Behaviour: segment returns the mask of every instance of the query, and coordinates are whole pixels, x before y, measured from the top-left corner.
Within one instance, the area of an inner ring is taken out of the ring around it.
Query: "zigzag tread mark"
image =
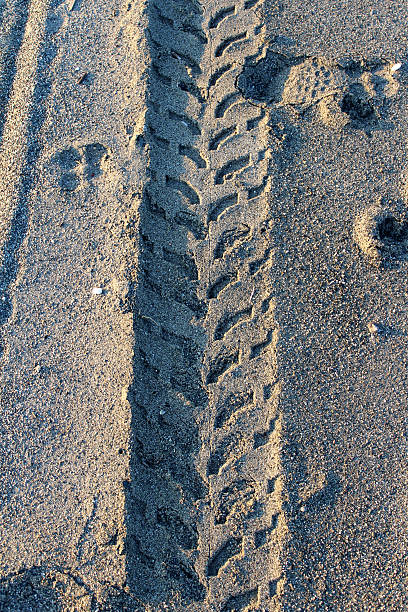
[[[231,314],[225,314],[219,322],[216,327],[214,333],[214,340],[221,340],[230,330],[243,321],[250,319],[252,315],[252,305],[246,308]]]
[[[247,32],[242,32],[226,39],[216,48],[215,53],[215,57],[219,58],[227,51],[230,46],[247,38],[248,36]]]
[[[209,24],[209,28],[212,29],[217,28],[221,22],[231,15],[235,14],[236,9],[235,5],[231,5],[231,6],[225,8],[216,13],[213,17],[210,18]]]
[[[209,146],[209,150],[217,150],[221,144],[224,144],[227,139],[232,135],[237,133],[237,125],[234,125],[227,128],[225,128],[216,134],[210,141]]]
[[[223,184],[227,180],[231,180],[235,174],[248,166],[250,162],[250,155],[246,155],[240,157],[236,159],[231,160],[222,167],[216,172],[214,181],[215,185],[219,185]]]
[[[258,605],[259,597],[259,590],[257,587],[234,596],[231,596],[226,602],[221,609],[221,612],[240,612],[252,610],[254,606]]]
[[[200,280],[195,259],[169,243],[152,245],[151,261],[158,256],[173,266],[171,275],[183,282],[173,290],[163,282],[159,288],[164,296],[189,306],[198,316],[205,317],[210,303],[211,316],[202,320],[210,344],[244,335],[248,325],[244,322],[252,318],[255,306],[234,295],[245,282],[254,283],[249,274],[255,274],[269,258],[270,252],[254,262],[253,257],[261,255],[257,214],[266,182],[255,169],[263,154],[253,156],[244,142],[256,143],[258,135],[253,132],[265,115],[264,110],[257,118],[238,90],[229,89],[235,77],[236,63],[242,61],[245,52],[239,52],[239,61],[232,53],[241,49],[244,41],[250,41],[252,54],[252,32],[260,32],[251,25],[244,31],[251,16],[242,12],[256,6],[259,0],[228,3],[223,0],[222,9],[209,14],[208,29],[201,31],[198,20],[183,21],[180,8],[184,3],[177,3],[177,9],[162,10],[162,24],[190,34],[200,44],[212,43],[214,72],[206,82],[207,63],[175,40],[168,52],[181,63],[172,76],[170,59],[165,70],[157,63],[163,83],[190,94],[194,100],[175,91],[177,98],[196,110],[183,114],[174,104],[174,110],[167,110],[169,119],[178,123],[179,142],[171,142],[171,156],[177,151],[187,171],[181,176],[175,173],[157,177],[177,194],[173,208],[163,201],[163,210],[154,201],[151,205],[157,218],[162,215],[173,228],[184,227],[197,240],[207,240],[204,244],[192,247],[208,258],[208,275],[200,269]],[[233,585],[236,572],[235,558],[242,557],[245,531],[258,549],[264,547],[277,521],[274,514],[270,524],[263,517],[268,496],[259,499],[259,494],[266,488],[266,483],[239,481],[233,476],[238,448],[239,464],[245,464],[248,451],[255,457],[260,447],[267,443],[274,430],[275,418],[258,425],[258,398],[266,381],[261,381],[261,390],[251,387],[256,381],[239,382],[241,393],[231,388],[244,372],[253,372],[260,362],[249,361],[261,355],[273,338],[273,330],[264,330],[267,335],[244,351],[246,362],[241,365],[242,353],[239,348],[214,345],[216,353],[209,354],[200,362],[209,364],[200,389],[181,372],[194,357],[195,348],[180,335],[170,333],[162,328],[163,341],[170,343],[182,367],[175,367],[170,380],[172,387],[196,407],[205,401],[206,392],[214,405],[213,441],[218,440],[207,464],[207,473],[213,486],[213,528],[225,534],[223,544],[203,564],[208,578],[216,585],[225,579],[225,589],[213,603],[210,589],[206,603],[223,612],[253,610],[263,603],[268,584],[254,587],[253,578],[238,588]],[[167,516],[164,510],[156,521],[171,531],[182,549],[191,551],[197,547],[196,536],[179,517]],[[196,212],[207,194],[215,194],[204,222]],[[243,188],[237,180],[237,191],[224,196],[232,179],[243,170],[239,180],[250,181]],[[221,157],[217,151],[230,141],[231,154],[213,169],[212,164]],[[201,301],[196,290],[198,283],[205,283],[206,299]],[[191,186],[188,177],[188,168],[200,178]],[[201,136],[207,140],[194,147],[194,136]],[[193,3],[195,16],[202,12],[198,4]],[[242,118],[237,116],[240,103],[247,104],[242,110]],[[156,144],[165,150],[167,143],[157,139]],[[231,36],[225,36],[230,24],[234,24]],[[250,572],[256,556],[248,558]],[[195,170],[183,157],[189,158],[196,165]],[[211,239],[214,233],[217,237],[214,251]],[[242,121],[245,138],[238,134]],[[253,160],[254,170],[245,170]],[[243,216],[246,206],[251,217]],[[260,273],[256,283],[264,283]],[[211,90],[211,105],[206,93]],[[232,393],[225,397],[228,386]],[[208,278],[216,279],[213,283],[207,282]],[[153,371],[151,376],[161,376]],[[179,201],[180,209],[175,213]]]
[[[132,450],[133,488],[143,490],[143,473],[147,471],[154,488],[159,479],[160,466],[166,462],[170,482],[164,483],[166,506],[157,499],[146,501],[157,532],[164,542],[161,551],[153,541],[151,558],[142,554],[140,543],[149,538],[149,528],[142,519],[129,526],[129,553],[135,561],[140,583],[158,585],[156,565],[165,566],[166,579],[157,587],[164,599],[171,594],[163,584],[171,584],[182,600],[182,607],[192,602],[203,602],[206,592],[187,556],[198,547],[197,521],[193,517],[193,504],[207,495],[206,486],[196,468],[195,459],[199,438],[198,427],[190,422],[192,412],[203,409],[208,402],[208,396],[202,378],[203,347],[199,346],[200,326],[192,324],[192,313],[197,319],[206,315],[207,303],[198,298],[198,271],[196,261],[196,242],[190,241],[189,232],[198,242],[206,239],[207,229],[196,210],[202,195],[178,170],[184,166],[184,156],[190,157],[200,170],[206,166],[201,154],[194,146],[194,139],[202,133],[200,114],[187,110],[204,101],[204,96],[198,86],[197,79],[205,67],[197,57],[201,55],[199,47],[208,40],[198,25],[203,8],[194,0],[178,2],[156,0],[154,9],[146,12],[153,34],[146,34],[151,56],[146,95],[147,104],[146,127],[143,137],[149,146],[151,154],[147,158],[147,179],[137,217],[128,231],[135,233],[137,224],[139,242],[138,281],[132,289],[131,306],[134,316],[135,358],[135,377],[128,394],[132,396],[132,412],[134,416]],[[179,411],[181,417],[176,426],[158,410],[164,407],[163,414]],[[173,318],[183,331],[178,334],[168,329]],[[159,357],[158,345],[166,351],[166,360]],[[194,96],[194,100],[180,93],[178,89]],[[183,509],[178,504],[179,496],[184,499]],[[140,409],[135,405],[141,401],[145,404]],[[171,44],[160,44],[167,39]],[[156,34],[163,31],[163,38]]]
[[[216,416],[214,425],[215,429],[218,429],[229,423],[233,416],[240,411],[244,409],[247,410],[253,405],[254,395],[253,390],[237,393],[231,393],[221,405],[221,407]]]
[[[212,557],[209,561],[207,567],[207,576],[212,577],[218,575],[222,568],[228,563],[230,559],[241,554],[242,550],[242,538],[230,538]]]
[[[214,253],[214,259],[217,260],[222,258],[226,252],[230,249],[238,242],[240,243],[247,238],[250,233],[250,227],[246,224],[239,224],[239,225],[229,228],[222,233],[215,248]]]
[[[238,193],[235,193],[228,195],[221,198],[214,203],[210,205],[210,211],[208,217],[208,221],[216,221],[221,215],[223,213],[230,208],[238,203]]]

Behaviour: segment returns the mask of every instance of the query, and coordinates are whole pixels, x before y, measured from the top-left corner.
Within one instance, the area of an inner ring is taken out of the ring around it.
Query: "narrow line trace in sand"
[[[40,51],[44,36],[48,5],[48,0],[37,0],[31,2],[24,34],[17,61],[16,72],[8,104],[0,151],[0,191],[2,195],[2,205],[0,209],[0,250],[1,254],[0,265],[3,264],[5,255],[4,249],[8,239],[14,213],[17,205],[25,160],[28,147],[27,134],[37,77]]]

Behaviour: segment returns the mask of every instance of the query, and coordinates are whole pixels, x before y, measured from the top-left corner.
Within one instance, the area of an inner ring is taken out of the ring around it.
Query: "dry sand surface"
[[[400,611],[408,609],[407,415],[408,199],[408,6],[390,1],[341,0],[0,0],[0,611],[276,612],[281,611]]]

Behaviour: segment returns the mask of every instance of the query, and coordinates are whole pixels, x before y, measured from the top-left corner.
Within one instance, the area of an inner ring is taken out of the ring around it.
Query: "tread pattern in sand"
[[[281,572],[278,552],[280,501],[277,489],[268,485],[272,481],[278,485],[280,421],[277,402],[279,389],[277,379],[274,347],[277,335],[273,309],[274,303],[268,274],[273,256],[272,241],[272,221],[269,214],[267,196],[269,188],[266,131],[267,116],[264,111],[247,102],[237,90],[236,83],[244,62],[262,51],[262,16],[260,2],[213,3],[206,6],[204,23],[208,24],[206,34],[209,41],[203,60],[202,88],[207,87],[207,101],[202,122],[203,146],[210,170],[201,179],[204,208],[208,225],[208,252],[200,261],[201,292],[208,305],[205,326],[207,338],[205,379],[208,387],[210,424],[203,434],[203,454],[207,453],[206,470],[209,486],[200,541],[202,569],[207,577],[209,605],[221,610],[243,610],[266,606],[273,610],[277,601],[269,586],[269,582],[279,580]]]
[[[277,379],[275,347],[278,332],[274,318],[273,290],[269,278],[273,255],[272,224],[267,198],[269,190],[267,132],[268,111],[249,103],[237,88],[237,79],[246,61],[262,52],[262,2],[258,0],[235,1],[153,0],[147,6],[149,28],[146,33],[149,52],[145,128],[134,142],[147,160],[147,182],[132,195],[137,213],[128,225],[129,237],[135,244],[137,274],[128,297],[134,320],[134,380],[127,393],[132,412],[130,479],[124,483],[127,509],[126,559],[130,590],[147,605],[158,606],[171,599],[182,609],[249,610],[257,606],[274,610],[280,573],[279,543],[284,528],[281,513],[279,456],[281,419],[278,409],[279,383]],[[0,74],[0,108],[6,108],[17,69],[16,59],[29,13],[26,3],[12,0],[9,11],[14,20],[7,23],[7,8],[1,17],[8,39],[0,57]],[[61,191],[74,191],[84,181],[97,176],[106,148],[98,143],[90,143],[81,149],[66,149],[58,153]],[[36,78],[43,46],[40,34],[27,38],[26,47],[36,51],[31,61],[21,66],[22,77]],[[35,137],[43,119],[33,128],[22,124],[19,133]],[[37,20],[47,30],[45,2]],[[70,10],[77,12],[81,2],[72,2]]]
[[[135,381],[129,395],[133,410],[134,485],[128,496],[128,513],[134,517],[128,538],[134,552],[135,587],[157,592],[157,565],[165,556],[174,560],[165,568],[174,593],[186,604],[219,610],[252,609],[254,605],[274,607],[280,576],[279,542],[284,528],[281,516],[279,450],[281,421],[278,411],[279,390],[274,349],[277,337],[272,290],[268,276],[272,259],[272,224],[266,200],[269,188],[266,132],[267,112],[247,102],[235,85],[245,59],[262,51],[261,2],[156,2],[151,4],[148,34],[151,54],[151,64],[144,146],[149,158],[150,180],[145,188],[140,213],[140,243],[139,278],[133,298],[136,344]],[[167,473],[165,486],[157,479]],[[160,530],[160,546],[153,543]],[[143,494],[149,501],[139,503]]]
[[[201,56],[206,40],[201,24],[201,11],[197,2],[156,1],[148,8],[150,64],[145,132],[138,142],[148,159],[148,176],[138,213],[138,276],[131,299],[135,334],[134,381],[128,396],[132,409],[132,436],[131,480],[127,492],[128,534],[128,573],[132,591],[143,600],[157,605],[171,597],[179,598],[181,608],[204,600],[205,588],[193,565],[198,542],[196,504],[206,493],[206,485],[193,464],[200,445],[197,415],[204,411],[208,400],[200,369],[205,338],[202,321],[207,309],[206,301],[198,295],[197,251],[206,240],[207,229],[201,210],[202,197],[191,176],[207,167],[199,142],[202,129],[200,118],[205,96],[196,82],[201,72]]]

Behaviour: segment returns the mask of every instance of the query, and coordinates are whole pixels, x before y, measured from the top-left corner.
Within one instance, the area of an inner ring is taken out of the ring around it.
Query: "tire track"
[[[202,124],[210,171],[202,179],[202,192],[206,210],[209,236],[208,252],[199,263],[199,277],[206,280],[201,289],[208,301],[208,311],[204,323],[208,339],[205,361],[211,419],[203,443],[209,492],[204,505],[202,528],[200,532],[201,554],[198,565],[208,584],[207,606],[214,610],[278,609],[282,577],[280,550],[286,531],[279,492],[281,486],[279,389],[275,350],[278,332],[274,318],[272,291],[269,275],[272,258],[272,223],[268,203],[268,160],[266,130],[266,113],[246,102],[236,88],[238,76],[248,58],[257,56],[262,50],[261,24],[262,16],[254,7],[256,3],[235,2],[219,8],[219,3],[209,3],[205,8],[206,35],[209,41],[202,64],[206,80],[200,86],[209,93]]]
[[[47,22],[49,18],[49,0],[38,0],[18,7],[13,5],[10,11],[16,10],[15,18],[7,32],[10,43],[1,60],[5,62],[11,53],[12,59],[3,73],[2,92],[7,107],[0,130],[2,130],[2,139],[0,149],[0,187],[3,198],[0,213],[0,292],[1,296],[0,309],[0,326],[4,325],[12,313],[12,298],[10,294],[10,287],[17,277],[19,266],[19,252],[27,231],[29,214],[28,199],[34,175],[34,168],[40,147],[38,140],[39,131],[44,119],[43,102],[48,93],[47,71],[50,59],[51,45],[47,50]],[[0,339],[0,356],[4,349],[4,340]]]
[[[194,562],[198,541],[196,505],[206,494],[206,485],[194,465],[200,446],[198,415],[205,411],[208,401],[201,370],[202,353],[206,342],[202,321],[206,311],[206,301],[198,296],[199,274],[197,262],[198,252],[207,239],[206,220],[201,211],[201,191],[193,176],[205,170],[207,163],[201,144],[201,112],[204,99],[196,80],[201,73],[201,57],[206,39],[201,23],[199,3],[157,0],[147,10],[149,52],[151,63],[147,92],[146,130],[141,143],[148,160],[148,177],[138,212],[139,251],[137,280],[129,298],[134,317],[135,352],[134,357],[134,380],[127,395],[132,409],[132,427],[130,481],[126,486],[127,528],[127,565],[128,581],[134,596],[159,608],[171,599],[178,598],[180,609],[200,605],[205,596],[205,587],[195,569]]]
[[[269,187],[266,130],[267,114],[247,102],[235,86],[246,59],[261,53],[261,15],[248,3],[188,2],[156,0],[149,10],[149,41],[151,57],[144,142],[150,176],[140,204],[138,278],[131,297],[135,337],[134,381],[128,395],[133,411],[131,483],[127,484],[128,532],[128,573],[134,594],[154,605],[178,597],[182,608],[213,610],[278,609],[282,573],[279,553],[286,528],[281,511],[279,384],[277,380],[275,348],[278,332],[274,317],[274,299],[269,277],[272,257],[272,222],[267,200]]]
[[[6,109],[16,71],[16,64],[19,50],[21,46],[28,16],[28,3],[23,0],[13,0],[0,6],[1,39],[0,56],[0,138],[3,131],[4,122],[6,117]]]

